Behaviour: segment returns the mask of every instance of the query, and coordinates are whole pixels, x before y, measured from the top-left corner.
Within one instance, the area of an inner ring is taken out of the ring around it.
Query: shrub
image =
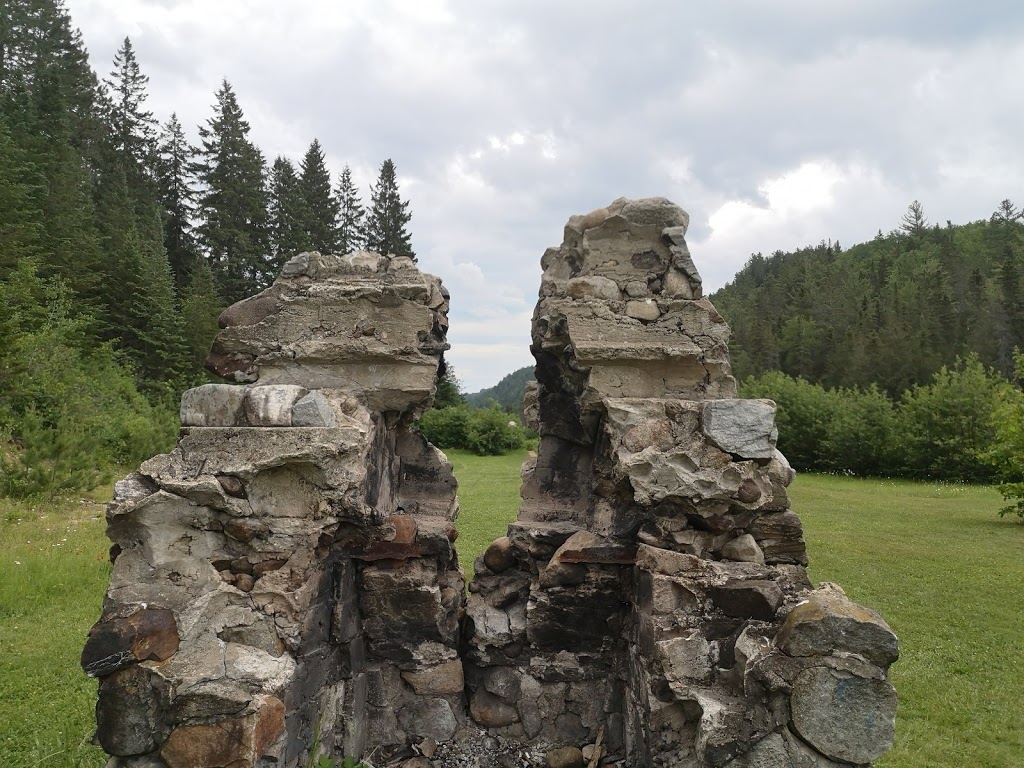
[[[868,390],[848,389],[843,388],[829,391],[826,396],[831,398],[830,419],[820,444],[822,469],[861,476],[885,476],[897,474],[899,470],[896,431],[897,421],[892,401],[873,384]]]
[[[959,360],[952,368],[942,367],[927,385],[917,386],[904,392],[899,408],[900,451],[904,458],[905,473],[912,477],[932,479],[946,479],[967,482],[991,482],[997,477],[989,455],[998,438],[992,415],[1007,398],[1012,387],[1005,379],[983,366],[975,355]]]
[[[479,455],[501,455],[509,451],[521,448],[525,437],[522,429],[515,420],[497,406],[486,409],[478,409],[472,412],[469,424],[468,449]]]
[[[60,285],[41,280],[29,265],[22,265],[10,282],[0,284],[0,305],[8,310],[0,325],[4,343],[0,348],[0,490],[0,494],[19,497],[93,487],[108,478],[114,466],[136,462],[172,445],[178,424],[174,408],[151,404],[136,388],[131,373],[108,346],[89,346],[83,327],[86,320],[72,314],[70,299]]]
[[[454,448],[472,451],[478,455],[500,455],[512,450],[522,448],[527,438],[526,433],[515,418],[495,406],[485,409],[471,409],[465,405],[428,410],[419,420],[418,429],[432,443],[440,448]]]
[[[1001,400],[992,415],[992,426],[995,436],[993,444],[984,457],[990,464],[1000,482],[998,489],[1005,500],[1012,503],[1000,510],[1000,517],[1013,512],[1024,521],[1024,392],[1016,388],[1006,388],[1001,393]],[[1024,377],[1024,355],[1015,350],[1016,377],[1019,382]]]
[[[418,428],[427,440],[439,448],[451,448],[468,449],[469,443],[469,410],[466,405],[427,410],[418,422]]]

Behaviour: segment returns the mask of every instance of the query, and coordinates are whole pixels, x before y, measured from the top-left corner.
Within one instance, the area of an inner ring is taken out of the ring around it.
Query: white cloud
[[[910,200],[919,199],[931,220],[960,222],[987,216],[1004,197],[1022,199],[1024,96],[1018,81],[1024,66],[1024,5],[1007,0],[970,4],[948,0],[791,0],[693,4],[651,0],[625,12],[614,0],[496,3],[473,0],[318,0],[289,4],[258,0],[68,0],[101,76],[126,33],[131,36],[144,72],[151,77],[149,106],[164,120],[174,109],[187,128],[206,121],[222,77],[232,82],[257,142],[271,161],[280,152],[297,161],[313,136],[322,141],[334,176],[349,162],[366,199],[382,159],[393,158],[411,208],[413,242],[424,268],[442,275],[452,292],[452,360],[463,377],[485,387],[528,361],[528,313],[536,297],[541,253],[560,241],[565,219],[623,196],[667,195],[691,212],[690,245],[709,289],[727,282],[752,252],[771,253],[833,238],[848,246],[896,225]]]

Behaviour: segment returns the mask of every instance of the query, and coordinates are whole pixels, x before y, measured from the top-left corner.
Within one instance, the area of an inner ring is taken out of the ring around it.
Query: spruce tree
[[[163,211],[163,240],[175,284],[179,289],[185,285],[188,274],[194,266],[198,257],[197,246],[192,225],[195,208],[196,193],[193,187],[193,173],[195,149],[188,141],[175,112],[161,130],[157,145],[156,168],[158,189]]]
[[[376,184],[371,187],[371,205],[367,223],[367,249],[386,255],[406,256],[417,260],[410,242],[411,236],[405,228],[411,219],[408,201],[402,201],[399,192],[394,164],[390,158],[382,163]]]
[[[338,233],[338,251],[343,254],[362,249],[366,246],[366,213],[353,180],[350,167],[346,164],[340,175],[336,196],[340,207]]]
[[[173,281],[162,243],[162,230],[157,209],[152,207],[150,217],[140,217],[134,212],[123,167],[113,167],[100,181],[97,214],[103,250],[107,260],[103,276],[103,336],[116,344],[135,365],[142,383],[151,387],[160,382],[177,385],[188,368],[188,357],[183,325],[176,304]]]
[[[1009,199],[1004,199],[1000,204],[999,208],[993,213],[990,220],[994,223],[999,224],[1009,224],[1020,221],[1022,214]]]
[[[276,274],[287,260],[298,253],[312,249],[312,241],[307,232],[306,225],[309,217],[299,180],[293,164],[285,157],[279,156],[275,161],[271,170],[270,185],[270,241]]]
[[[152,112],[145,109],[144,104],[147,97],[146,88],[150,78],[142,73],[129,37],[125,37],[122,47],[116,52],[110,77],[103,82],[109,88],[110,107],[111,139],[115,149],[123,158],[132,160],[137,168],[146,173],[152,170],[157,124]]]
[[[314,139],[303,158],[300,165],[299,185],[304,203],[306,218],[305,229],[312,248],[323,253],[333,253],[336,249],[339,208],[338,202],[332,193],[330,175],[326,166],[324,153],[318,140]]]
[[[196,173],[202,187],[198,209],[198,233],[222,300],[229,304],[253,294],[270,284],[273,278],[273,266],[270,253],[268,215],[268,199],[265,162],[262,153],[248,138],[250,127],[244,117],[232,87],[225,79],[216,95],[213,117],[199,130],[201,141]]]

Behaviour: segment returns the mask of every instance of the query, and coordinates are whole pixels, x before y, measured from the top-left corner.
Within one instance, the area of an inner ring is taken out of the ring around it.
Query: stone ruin
[[[685,243],[688,214],[661,198],[624,201],[568,221],[562,246],[548,250],[532,329],[537,385],[528,392],[527,414],[541,437],[536,457],[525,464],[519,519],[478,558],[468,591],[455,554],[456,482],[447,459],[415,430],[415,420],[431,401],[446,342],[448,295],[438,278],[419,272],[412,260],[367,253],[296,256],[271,288],[226,310],[207,365],[233,384],[206,384],[183,394],[179,444],[118,484],[107,514],[113,571],[101,619],[90,632],[81,663],[99,681],[96,737],[114,768],[289,768],[307,765],[313,750],[387,765],[430,766],[409,749],[489,737],[549,747],[548,765],[763,768],[868,765],[892,744],[896,698],[886,672],[898,654],[896,637],[878,615],[849,601],[836,585],[810,586],[801,525],[785,493],[794,473],[777,448],[773,402],[737,399],[727,351],[728,327],[707,299]]]

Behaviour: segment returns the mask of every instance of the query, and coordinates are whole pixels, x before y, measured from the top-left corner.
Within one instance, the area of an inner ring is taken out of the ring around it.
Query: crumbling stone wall
[[[119,484],[108,514],[115,566],[102,618],[90,634],[82,665],[100,680],[97,736],[116,768],[302,766],[317,732],[328,754],[388,756],[411,742],[463,740],[479,732],[554,746],[599,743],[593,767],[608,753],[629,766],[865,766],[891,746],[896,699],[886,671],[897,655],[896,638],[879,616],[850,602],[834,584],[811,589],[800,523],[785,492],[794,474],[776,446],[773,402],[737,399],[727,352],[728,327],[706,299],[685,242],[688,215],[666,200],[621,201],[567,223],[563,244],[547,251],[532,334],[538,385],[529,392],[528,411],[541,440],[536,459],[525,465],[520,517],[477,561],[467,600],[453,545],[458,507],[450,464],[411,425],[430,399],[445,343],[447,296],[439,282],[404,259],[361,253],[340,257],[305,254],[291,261],[272,288],[225,311],[209,364],[234,385],[207,385],[184,394],[180,443]]]
[[[180,438],[174,452],[150,460],[118,486],[107,514],[114,567],[100,622],[93,628],[82,658],[85,671],[100,678],[97,738],[116,766],[207,768],[304,764],[317,730],[328,754],[362,754],[376,747],[427,737],[450,739],[466,718],[458,641],[465,585],[455,557],[456,482],[446,459],[410,426],[430,400],[446,337],[448,296],[439,279],[419,272],[411,260],[363,253],[337,257],[312,253],[293,258],[273,287],[226,310],[208,365],[237,384],[203,385],[182,396]]]
[[[832,584],[811,592],[800,520],[790,509],[786,488],[795,474],[776,447],[775,404],[767,400],[738,400],[727,354],[728,326],[706,298],[685,242],[688,214],[664,199],[615,201],[607,208],[569,219],[562,245],[544,253],[540,298],[532,321],[537,380],[528,410],[541,437],[537,459],[525,468],[520,519],[477,562],[467,610],[467,669],[472,717],[498,732],[562,743],[604,743],[634,766],[816,766],[869,763],[891,746],[896,698],[885,672],[897,655],[896,637],[878,616],[850,602]]]

